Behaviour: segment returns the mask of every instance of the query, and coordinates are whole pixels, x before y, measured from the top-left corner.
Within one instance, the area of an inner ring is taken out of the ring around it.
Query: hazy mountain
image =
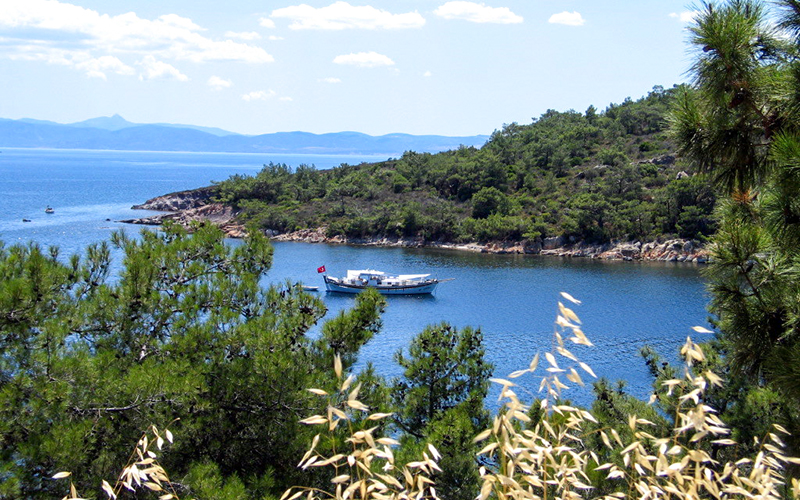
[[[87,120],[80,122],[69,124],[69,126],[78,127],[88,127],[114,131],[132,127],[142,126],[144,124],[139,124],[127,121],[121,116],[116,114],[110,117],[100,117]],[[157,125],[165,127],[190,129],[202,131],[213,135],[220,136],[239,135],[239,134],[218,128],[189,125],[177,124],[157,123]]]
[[[119,115],[116,114],[110,117],[99,117],[86,120],[85,121],[68,124],[68,126],[83,128],[95,128],[114,131],[138,125],[131,122],[129,122]]]
[[[18,121],[26,123],[34,124],[53,125],[62,125],[56,122],[45,120],[40,120],[27,118],[23,118],[18,120]]]
[[[132,150],[220,152],[298,154],[369,154],[399,156],[405,151],[434,152],[456,149],[461,145],[480,147],[488,140],[488,136],[453,137],[430,135],[391,134],[380,136],[375,136],[354,132],[315,134],[304,132],[286,132],[249,136],[237,134],[219,129],[171,124],[135,124],[118,115],[110,117],[100,117],[73,124],[66,124],[30,119],[12,120],[0,119],[0,147]]]

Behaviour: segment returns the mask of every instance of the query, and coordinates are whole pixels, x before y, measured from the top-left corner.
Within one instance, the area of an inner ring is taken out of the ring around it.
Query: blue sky
[[[529,123],[548,109],[584,111],[591,103],[603,110],[609,103],[642,96],[656,85],[670,86],[685,81],[689,62],[685,30],[692,17],[684,0],[491,0],[487,2],[435,0],[262,1],[176,0],[0,0],[0,117],[16,119],[25,117],[67,123],[116,114],[136,123],[168,122],[218,127],[240,133],[253,134],[300,130],[316,133],[354,131],[375,135],[397,132],[456,136],[488,134],[510,122]]]

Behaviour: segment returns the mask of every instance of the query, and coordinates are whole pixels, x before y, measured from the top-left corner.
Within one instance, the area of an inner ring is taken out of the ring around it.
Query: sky
[[[0,0],[0,118],[30,118],[68,123],[117,114],[134,123],[178,123],[221,128],[243,134],[301,131],[316,133],[354,131],[374,135],[398,133],[458,136],[487,135],[509,123],[527,124],[549,109],[584,111],[590,104],[603,111],[609,104],[646,95],[656,85],[667,87],[686,81],[690,58],[686,41],[692,13],[684,0],[495,0],[484,2],[436,0],[230,0]]]

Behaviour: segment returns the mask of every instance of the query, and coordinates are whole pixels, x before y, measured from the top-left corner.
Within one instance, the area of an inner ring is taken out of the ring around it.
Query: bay
[[[410,340],[425,327],[445,321],[455,326],[482,328],[489,360],[496,365],[495,376],[502,377],[527,366],[534,355],[553,348],[554,322],[562,290],[583,301],[580,306],[572,306],[583,321],[583,329],[596,346],[572,350],[602,378],[624,381],[629,392],[643,399],[648,396],[651,382],[639,351],[645,344],[653,347],[668,360],[676,361],[678,348],[689,335],[705,340],[690,327],[706,324],[704,283],[696,264],[616,262],[548,257],[477,254],[444,250],[361,247],[276,242],[274,262],[266,281],[279,284],[289,280],[321,287],[323,281],[315,269],[324,264],[331,275],[344,275],[347,269],[371,268],[387,271],[431,274],[456,280],[442,284],[433,297],[389,297],[382,330],[361,352],[360,364],[373,363],[380,374],[390,378],[401,373],[392,356],[398,349],[407,349]],[[136,235],[142,228],[115,222],[121,219],[145,216],[148,212],[129,209],[133,205],[166,193],[201,187],[236,174],[255,174],[267,162],[314,165],[319,169],[386,158],[355,156],[283,155],[4,149],[0,157],[0,239],[7,244],[30,242],[58,246],[64,256],[82,251],[88,244],[104,240],[117,228]],[[355,297],[319,292],[331,315],[352,306]],[[564,396],[585,405],[592,401],[589,388],[567,391]],[[537,395],[538,379],[524,378],[517,380],[532,398]],[[43,213],[48,204],[56,210],[54,214]]]

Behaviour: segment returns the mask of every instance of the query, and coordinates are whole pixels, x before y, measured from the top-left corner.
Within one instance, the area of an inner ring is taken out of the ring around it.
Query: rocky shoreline
[[[266,234],[274,241],[285,241],[315,243],[418,248],[436,248],[496,254],[546,255],[564,257],[575,257],[607,260],[689,262],[701,264],[708,262],[708,251],[700,241],[678,239],[650,242],[615,242],[597,245],[569,241],[562,237],[547,238],[530,242],[495,242],[462,244],[438,241],[428,241],[421,238],[397,238],[389,237],[349,238],[339,235],[328,238],[325,227],[280,234],[267,230]],[[160,225],[169,219],[187,228],[194,222],[206,222],[215,224],[230,238],[243,238],[246,234],[245,228],[237,219],[238,213],[229,206],[212,202],[214,186],[172,193],[154,198],[131,208],[166,212],[143,218],[123,220],[119,222],[134,224]]]
[[[396,238],[390,237],[350,238],[340,235],[328,237],[324,228],[307,229],[281,234],[268,233],[272,240],[279,241],[370,246],[419,248],[436,248],[496,254],[544,255],[564,257],[589,258],[606,260],[687,262],[703,264],[708,262],[708,251],[701,242],[682,239],[672,239],[661,242],[613,242],[600,245],[594,245],[583,243],[566,243],[563,237],[547,238],[543,241],[529,242],[504,242],[470,243],[463,244],[437,241],[428,241],[421,238]]]
[[[203,188],[171,193],[148,200],[142,204],[131,207],[133,209],[160,211],[164,213],[146,217],[118,221],[123,223],[147,225],[160,225],[167,221],[173,221],[187,228],[194,222],[206,222],[216,224],[230,238],[243,238],[246,234],[245,227],[236,220],[238,213],[230,207],[219,203],[215,203],[211,201],[215,190],[212,186]]]

